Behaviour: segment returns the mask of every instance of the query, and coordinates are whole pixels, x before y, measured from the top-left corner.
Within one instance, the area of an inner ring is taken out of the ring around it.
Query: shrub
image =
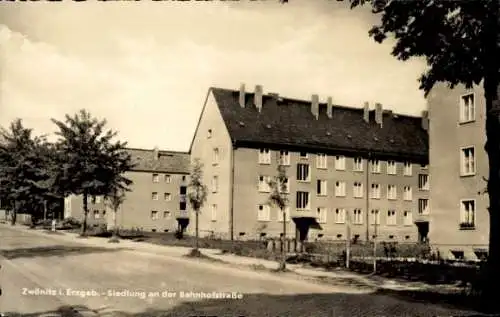
[[[81,227],[81,222],[77,219],[73,217],[68,217],[63,220],[60,225],[65,228],[76,229]]]

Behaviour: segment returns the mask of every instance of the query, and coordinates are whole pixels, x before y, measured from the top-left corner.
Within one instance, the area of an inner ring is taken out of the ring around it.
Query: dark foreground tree
[[[125,190],[133,183],[122,174],[134,167],[130,156],[126,150],[126,142],[113,141],[117,133],[111,130],[105,130],[106,120],[98,120],[85,110],[81,111],[73,116],[65,115],[65,121],[52,120],[59,130],[56,134],[59,136],[58,151],[62,160],[61,171],[57,178],[62,191],[66,194],[83,195],[83,209],[82,236],[86,235],[88,210],[88,196],[107,196],[115,190]]]
[[[126,190],[113,188],[106,196],[106,202],[113,212],[113,235],[110,241],[111,242],[118,242],[119,232],[117,224],[117,214],[120,207],[123,203],[125,200],[126,195],[125,194]]]
[[[190,181],[188,185],[189,192],[188,193],[188,199],[192,208],[195,213],[195,243],[194,254],[199,253],[199,214],[207,198],[207,186],[203,182],[203,165],[199,159],[195,159],[192,168],[190,175]]]

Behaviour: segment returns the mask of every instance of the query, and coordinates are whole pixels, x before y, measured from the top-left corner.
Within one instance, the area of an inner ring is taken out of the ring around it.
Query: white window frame
[[[476,155],[475,146],[466,146],[460,148],[460,175],[463,176],[472,176],[476,174]],[[472,160],[466,158],[466,154],[465,151],[467,150],[471,150],[472,148]]]
[[[212,204],[211,207],[211,221],[213,222],[217,221],[217,204]]]
[[[387,166],[387,174],[390,175],[397,175],[397,162],[393,160],[389,160],[386,162]]]
[[[166,201],[170,201],[172,200],[172,196],[171,193],[165,192],[164,195],[164,200]]]
[[[419,174],[418,178],[418,182],[419,190],[425,191],[429,191],[430,189],[430,176],[427,174]],[[423,180],[425,179],[426,181],[424,182]]]
[[[299,210],[310,210],[311,199],[310,195],[311,196],[309,192],[301,191],[297,191],[296,194],[296,209]],[[300,201],[302,200],[307,200],[306,204],[302,204],[304,203]]]
[[[387,215],[386,224],[390,226],[396,226],[397,224],[397,214],[396,210],[392,209],[391,209],[387,211]]]
[[[371,224],[374,225],[380,225],[381,221],[380,213],[381,215],[380,210],[376,209],[372,209],[370,214],[371,214],[370,220],[371,218]]]
[[[407,210],[406,209],[403,213],[403,222],[404,226],[412,226],[413,224],[413,215],[411,211]]]
[[[171,183],[171,176],[170,174],[166,174],[165,173],[164,178],[165,183]]]
[[[362,225],[363,223],[363,214],[362,209],[358,208],[355,208],[353,211],[353,224],[358,225]]]
[[[152,220],[156,220],[160,219],[159,214],[159,212],[155,210],[152,210],[151,212],[151,216],[150,216]]]
[[[317,195],[320,196],[327,196],[328,194],[328,184],[327,180],[322,180],[318,179],[317,182]],[[320,190],[318,193],[318,186]]]
[[[475,102],[476,100],[474,92],[470,92],[465,94],[460,95],[459,104],[460,102],[459,111],[459,123],[463,124],[464,123],[474,122],[476,119],[476,106]],[[470,96],[472,97],[472,103],[466,106],[465,99]]]
[[[412,187],[410,186],[404,186],[403,189],[403,197],[404,201],[412,201],[413,199],[413,195]]]
[[[213,133],[212,129],[208,129],[207,132],[207,138],[210,138],[208,139],[212,138],[213,134]]]
[[[410,162],[404,162],[404,176],[412,176],[412,163]]]
[[[345,171],[346,167],[346,157],[342,155],[339,155],[335,156],[335,169],[341,171]]]
[[[327,223],[327,208],[325,207],[318,207],[317,210],[317,215],[318,223],[323,224]]]
[[[212,188],[212,193],[217,193],[219,188],[219,180],[217,175],[214,175],[212,178],[211,186]]]
[[[157,201],[159,200],[159,197],[158,192],[152,192],[151,197],[152,200]]]
[[[310,182],[311,178],[311,169],[309,164],[307,163],[298,163],[296,173],[297,171],[297,181],[300,182]],[[304,173],[308,175],[307,176],[306,178],[302,177]],[[300,167],[304,167],[303,169]],[[303,171],[308,171],[306,172]]]
[[[101,196],[97,195],[99,196],[95,196],[95,203],[97,204],[101,202]]]
[[[260,192],[269,193],[271,190],[269,183],[271,181],[271,177],[266,175],[260,175],[258,179],[258,191]]]
[[[257,217],[257,221],[270,221],[270,206],[266,204],[261,204],[257,206],[257,212],[258,210]]]
[[[219,164],[220,156],[219,148],[214,148],[213,151],[213,165],[217,165]]]
[[[285,166],[289,166],[290,164],[290,155],[289,151],[285,150],[281,150],[279,156],[280,154],[280,165]]]
[[[390,200],[397,200],[397,189],[396,185],[390,184],[388,184],[387,189],[387,199]]]
[[[476,216],[477,204],[475,199],[461,199],[460,202],[460,225],[469,225],[470,228],[475,228],[476,224]],[[472,210],[467,210],[465,203],[472,203]]]
[[[370,195],[372,199],[381,199],[381,187],[379,183],[372,183],[370,189],[371,187],[371,190]]]
[[[356,198],[363,198],[363,183],[359,181],[355,181],[353,184],[353,197]]]
[[[377,174],[381,173],[381,164],[380,160],[376,159],[372,159],[368,162],[370,162],[370,167],[371,173]]]
[[[309,158],[309,154],[306,152],[299,152],[299,159],[307,159]],[[304,154],[305,154],[305,156],[301,155]]]
[[[152,174],[152,182],[155,183],[159,183],[159,174],[155,173],[156,174]]]
[[[98,210],[94,210],[94,215],[93,213],[94,219],[99,219],[100,217],[100,211]]]
[[[336,181],[335,186],[335,196],[338,197],[345,197],[346,195],[346,182],[344,181]]]
[[[287,177],[283,179],[286,184],[286,191],[283,193],[286,194],[290,193],[290,182],[288,177]],[[278,184],[279,188],[278,188],[280,193],[282,192],[281,189],[281,184]]]
[[[290,208],[291,207],[287,206],[284,208],[285,218],[285,222],[287,222],[291,221]],[[278,207],[277,210],[278,214],[277,221],[279,222],[283,222],[283,212]]]
[[[429,213],[429,199],[420,198],[419,200],[418,198],[418,213],[421,215],[428,215]],[[427,203],[424,204],[424,202],[425,202]],[[424,207],[425,204],[425,208]]]
[[[327,169],[328,167],[328,155],[323,153],[317,153],[316,156],[316,167],[319,169]]]
[[[335,211],[335,223],[338,224],[344,224],[346,221],[346,210],[343,208],[336,208]]]
[[[359,157],[355,157],[354,159],[353,157],[353,171],[358,172],[363,172],[364,168],[363,167],[363,158]]]
[[[261,164],[267,165],[271,164],[271,150],[267,148],[260,148],[258,154],[258,163]]]
[[[163,212],[163,218],[170,218],[171,216],[171,212],[167,210]]]

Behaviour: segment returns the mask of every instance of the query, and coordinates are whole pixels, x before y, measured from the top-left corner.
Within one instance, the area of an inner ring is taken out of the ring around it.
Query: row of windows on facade
[[[165,183],[171,183],[172,181],[172,176],[169,174],[163,174],[163,178]],[[152,179],[153,183],[159,183],[160,181],[160,174],[158,174],[154,173],[156,174],[152,174]],[[182,177],[182,181],[184,181],[186,180],[186,176],[184,174]]]
[[[363,211],[359,208],[353,209],[350,214],[345,208],[337,208],[332,210],[333,214],[334,223],[341,224],[350,223],[356,225],[360,225],[364,224],[365,215],[363,215]],[[388,210],[386,216],[386,225],[395,225],[402,224],[406,226],[410,226],[413,225],[413,217],[411,211],[402,211],[402,222],[398,222],[398,213],[394,210]],[[268,205],[258,205],[257,221],[271,221],[271,207]],[[328,208],[324,207],[318,207],[316,211],[317,212],[316,216],[319,223],[326,224],[328,219]],[[276,220],[282,223],[284,215],[287,222],[291,220],[290,211],[290,207],[285,207],[284,212],[276,208]],[[381,225],[381,212],[377,209],[372,209],[370,215],[370,224],[374,224]]]

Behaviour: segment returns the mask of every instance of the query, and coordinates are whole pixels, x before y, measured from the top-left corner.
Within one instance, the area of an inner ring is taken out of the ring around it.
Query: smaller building
[[[125,173],[125,176],[133,182],[124,202],[118,211],[115,220],[113,216],[114,212],[107,202],[101,197],[90,197],[88,207],[89,211],[88,218],[88,224],[106,224],[110,227],[117,226],[123,229],[139,228],[147,231],[172,232],[179,228],[180,224],[188,225],[189,221],[188,204],[186,198],[189,173],[190,159],[188,153],[180,152],[140,149],[126,149],[130,154],[135,165],[133,169]],[[65,199],[65,218],[72,217],[83,220],[83,197],[73,195]]]

